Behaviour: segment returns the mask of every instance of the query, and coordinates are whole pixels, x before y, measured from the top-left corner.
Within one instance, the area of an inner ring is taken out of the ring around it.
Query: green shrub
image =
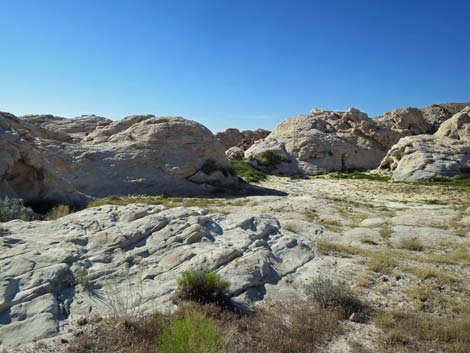
[[[158,344],[158,352],[163,353],[223,353],[228,352],[231,341],[231,335],[227,335],[220,329],[216,325],[213,320],[197,313],[193,313],[185,317],[174,321],[169,325],[165,325]]]
[[[0,200],[0,222],[7,222],[16,219],[20,219],[25,221],[29,221],[34,219],[36,215],[31,208],[25,207],[21,199],[10,198],[7,196]]]
[[[201,167],[201,171],[208,175],[210,175],[218,171],[223,172],[221,173],[225,176],[233,175],[234,171],[230,168],[218,165],[216,161],[212,159],[206,159],[204,163]]]
[[[186,300],[195,301],[202,304],[211,303],[222,306],[230,306],[230,300],[227,294],[230,283],[222,278],[219,274],[213,272],[193,271],[189,272],[184,272],[178,282],[178,288],[176,293],[176,297],[181,300]]]
[[[262,152],[258,157],[257,155],[256,160],[262,165],[269,168],[273,168],[275,167],[282,162],[288,161],[287,160],[287,158],[283,155],[277,152],[270,150],[269,150]]]
[[[232,168],[238,176],[248,183],[253,182],[255,183],[266,179],[265,173],[253,167],[250,162],[242,161],[231,161]]]
[[[312,279],[314,280],[305,286],[307,296],[316,302],[323,308],[339,308],[344,314],[349,315],[353,313],[362,311],[364,307],[360,300],[356,297],[347,283],[339,280],[335,280],[322,276]]]

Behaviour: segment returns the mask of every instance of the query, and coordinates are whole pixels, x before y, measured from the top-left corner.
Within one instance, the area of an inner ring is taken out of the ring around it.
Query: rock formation
[[[263,297],[266,284],[274,284],[310,260],[315,256],[311,235],[322,230],[320,226],[310,227],[311,234],[302,236],[282,228],[277,219],[261,215],[237,216],[208,215],[200,208],[173,208],[135,204],[127,206],[104,206],[75,213],[56,221],[31,222],[13,221],[2,225],[4,236],[0,236],[0,337],[4,346],[14,346],[65,332],[80,319],[92,315],[113,315],[113,310],[130,310],[151,313],[156,309],[164,310],[173,308],[170,297],[177,285],[176,281],[183,271],[199,269],[218,272],[231,282],[230,292],[235,301],[246,304]],[[127,303],[128,308],[119,307],[118,301]]]
[[[385,154],[389,146],[399,139],[398,134],[390,129],[386,129],[365,114],[356,109],[352,108],[346,112],[338,112],[314,109],[310,115],[302,115],[287,119],[277,126],[268,137],[250,147],[245,153],[245,157],[261,161],[263,154],[269,151],[280,155],[285,160],[275,167],[277,171],[285,174],[304,173],[314,173],[322,171],[357,169],[371,169],[376,167]]]
[[[435,178],[470,177],[470,106],[463,110],[441,124],[439,129],[432,135],[424,135],[405,137],[392,147],[380,164],[379,171],[390,172],[395,180],[408,181],[412,181]]]
[[[252,145],[245,153],[245,158],[252,159],[257,166],[263,167],[263,157],[265,153],[273,153],[279,156],[277,160],[278,164],[267,166],[274,172],[288,175],[297,174],[312,174],[324,171],[364,170],[377,168],[389,149],[400,141],[403,137],[434,133],[443,121],[452,113],[465,105],[458,103],[435,105],[423,109],[411,108],[400,108],[373,119],[353,107],[346,112],[339,112],[317,109],[313,109],[310,115],[302,115],[290,118],[280,123],[268,137]]]
[[[112,194],[182,194],[187,195],[206,194],[214,190],[213,185],[237,184],[237,178],[232,174],[229,163],[224,154],[224,148],[207,128],[195,122],[176,117],[134,116],[115,122],[93,116],[85,116],[74,119],[66,119],[49,116],[31,116],[21,119],[7,113],[0,113],[0,196],[20,197],[28,201],[44,200],[63,203],[83,203],[87,196],[104,196]]]
[[[244,150],[248,149],[256,140],[262,139],[269,135],[269,131],[263,129],[251,130],[247,130],[241,131],[235,128],[228,128],[224,132],[220,132],[215,135],[217,139],[221,141],[225,147],[226,150],[232,147],[238,146]]]

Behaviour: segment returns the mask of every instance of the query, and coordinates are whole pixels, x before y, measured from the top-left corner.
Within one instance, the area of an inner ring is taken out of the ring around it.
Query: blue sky
[[[116,119],[133,114],[179,115],[199,121],[216,132],[228,127],[249,128],[271,128],[286,117],[307,112],[313,107],[339,110],[354,106],[374,116],[401,106],[425,106],[433,103],[470,100],[470,1],[356,0],[341,1],[289,0],[171,0],[165,1],[67,0],[0,0],[0,110],[20,115],[30,113],[48,113],[69,117],[93,113]]]

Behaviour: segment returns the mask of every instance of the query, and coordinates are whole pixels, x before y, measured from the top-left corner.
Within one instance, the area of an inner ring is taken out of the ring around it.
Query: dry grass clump
[[[115,352],[124,353],[144,353],[155,352],[155,348],[158,342],[158,339],[162,331],[162,322],[159,316],[148,316],[137,321],[103,320],[97,323],[87,330],[77,333],[65,352],[70,353],[88,353],[92,352],[101,353],[111,353]]]
[[[70,214],[71,213],[71,209],[69,205],[66,205],[60,204],[56,206],[55,206],[46,214],[45,219],[48,220],[55,220],[61,218]]]
[[[308,301],[301,302],[282,304],[274,304],[268,309],[260,310],[254,317],[245,317],[237,322],[238,334],[238,344],[234,353],[288,353],[292,352],[301,353],[314,353],[320,351],[319,347],[332,338],[342,330],[339,324],[342,314],[332,308],[321,308]]]
[[[388,251],[377,251],[371,256],[368,262],[368,268],[375,272],[386,274],[391,274],[392,272],[399,264],[396,257],[394,256],[392,252]]]
[[[401,241],[398,248],[412,251],[422,251],[424,250],[424,246],[423,245],[419,240],[415,239],[408,239]]]
[[[449,271],[439,270],[434,268],[419,266],[421,267],[415,266],[407,266],[403,267],[404,271],[412,274],[419,278],[424,280],[431,279],[435,279],[439,282],[445,284],[457,283],[460,279],[455,275]]]
[[[470,307],[467,306],[467,310],[461,315],[455,318],[443,316],[437,317],[414,311],[402,312],[393,311],[380,313],[375,321],[378,326],[384,330],[384,342],[388,349],[391,348],[393,352],[397,351],[402,352],[419,352],[442,351],[452,353],[465,353],[470,352]]]

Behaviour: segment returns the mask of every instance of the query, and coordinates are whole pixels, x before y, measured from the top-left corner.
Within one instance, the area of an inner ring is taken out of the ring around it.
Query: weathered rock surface
[[[276,218],[254,213],[250,215],[209,215],[201,208],[180,208],[168,209],[163,206],[135,204],[127,206],[105,206],[85,210],[54,221],[31,222],[13,221],[1,225],[5,232],[0,237],[0,335],[3,346],[14,346],[65,332],[81,318],[94,314],[103,315],[124,314],[128,311],[151,312],[155,309],[165,310],[173,307],[170,297],[176,287],[176,280],[183,271],[196,269],[217,271],[231,282],[230,292],[236,301],[246,304],[264,297],[266,283],[275,284],[286,275],[292,273],[315,256],[312,236],[299,235],[283,228]],[[310,234],[321,231],[321,227],[310,227]],[[120,306],[118,302],[127,302],[127,306]]]
[[[226,157],[230,160],[243,160],[244,158],[244,150],[239,147],[235,146],[226,150],[225,153]]]
[[[412,136],[401,139],[397,144],[392,147],[383,160],[380,165],[379,170],[393,173],[393,179],[404,181],[412,181],[435,178],[470,177],[470,107],[466,107],[462,112],[456,114],[451,118],[442,123],[440,127],[434,135],[426,135]]]
[[[20,197],[27,201],[46,200],[63,203],[82,203],[86,196],[104,196],[112,194],[177,194],[192,195],[209,193],[215,189],[211,184],[231,185],[239,182],[232,174],[222,146],[208,129],[198,123],[177,117],[133,116],[112,123],[106,119],[93,116],[85,116],[75,119],[66,119],[48,116],[31,116],[21,119],[3,112],[0,116],[0,196]]]
[[[269,135],[270,131],[262,129],[253,130],[247,130],[241,131],[235,128],[229,128],[222,132],[220,132],[215,135],[218,140],[222,142],[226,150],[232,147],[238,146],[244,150],[248,149],[256,140],[262,139]]]
[[[385,129],[374,120],[368,118],[367,114],[363,113],[356,109],[352,108],[346,112],[337,112],[314,109],[311,115],[302,115],[287,119],[277,126],[268,137],[250,147],[245,153],[245,157],[260,160],[265,151],[272,151],[283,156],[287,160],[276,167],[278,171],[287,174],[300,173],[313,173],[321,171],[345,170],[350,169],[369,169],[374,168],[379,164],[391,142],[398,139],[397,134],[389,129]]]
[[[264,152],[273,152],[281,156],[284,162],[276,165],[273,171],[283,174],[309,174],[324,171],[334,171],[358,169],[375,169],[390,148],[399,142],[402,137],[434,133],[443,121],[464,104],[456,103],[434,105],[423,109],[411,108],[400,108],[371,120],[367,115],[354,108],[350,109],[346,112],[339,112],[317,109],[313,109],[310,115],[302,115],[287,119],[279,124],[270,135],[263,140],[255,143],[246,151],[245,157],[261,162]]]
[[[55,165],[51,163],[42,152],[43,146],[51,143],[66,144],[71,141],[69,136],[60,132],[55,132],[35,126],[7,113],[0,113],[0,197],[8,196],[21,198],[29,201],[42,200],[53,200],[57,202],[79,204],[85,201],[86,197],[77,192],[71,184],[57,174]]]

